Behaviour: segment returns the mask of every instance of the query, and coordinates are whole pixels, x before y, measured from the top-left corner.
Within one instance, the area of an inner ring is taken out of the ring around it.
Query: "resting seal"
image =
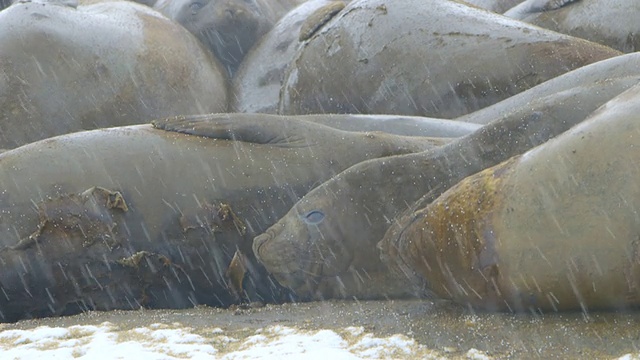
[[[640,12],[640,2],[633,0],[619,0],[613,1],[591,0],[528,0],[508,11],[504,15],[555,31],[590,40],[613,48],[628,53],[640,50],[640,25],[637,20]]]
[[[158,0],[153,7],[172,19],[179,23],[192,33],[215,54],[232,77],[246,54],[257,41],[272,28],[275,23],[290,10],[300,4],[304,0]]]
[[[552,117],[547,118],[544,112],[536,112],[524,118],[518,116],[499,119],[464,137],[458,138],[443,146],[424,152],[362,162],[346,170],[309,192],[281,219],[264,233],[254,238],[253,249],[258,259],[278,281],[304,299],[349,298],[380,298],[405,296],[415,294],[415,290],[397,281],[381,263],[376,247],[395,218],[426,193],[433,199],[450,187],[466,177],[525,151],[568,129],[573,123]]]
[[[313,30],[318,28],[344,7],[344,2],[327,0],[309,0],[292,10],[277,22],[273,28],[254,46],[244,60],[233,80],[233,96],[231,100],[230,108],[237,112],[277,113],[283,79],[287,68],[303,43],[300,39],[301,36],[310,36]]]
[[[0,13],[0,127],[0,148],[12,148],[41,139],[74,131],[147,122],[157,118],[196,112],[224,112],[227,108],[226,78],[220,66],[189,32],[148,7],[127,1],[107,2],[75,7],[72,2],[26,2],[18,2]]]
[[[403,278],[415,272],[437,296],[453,299],[477,309],[512,311],[541,311],[621,309],[640,306],[640,186],[638,182],[640,175],[640,121],[640,87],[636,86],[607,103],[583,122],[549,142],[526,153],[465,179],[428,205],[401,219],[391,228],[380,245],[382,253]]]
[[[626,90],[640,82],[640,53],[633,53],[619,56],[588,65],[566,73],[506,99],[493,105],[455,119],[459,121],[480,124],[486,124],[497,119],[509,117],[513,118],[518,117],[525,118],[533,112],[545,113],[545,117],[572,123],[577,123],[585,118],[600,106]]]
[[[453,1],[431,0],[357,0],[351,2],[307,41],[298,52],[286,73],[280,97],[279,114],[336,113],[394,114],[426,116],[441,118],[455,118],[495,103],[573,69],[621,54],[604,46],[547,30]]]
[[[201,304],[225,306],[242,301],[284,301],[290,299],[254,260],[250,241],[288,211],[298,199],[316,185],[354,164],[367,159],[424,150],[443,143],[435,139],[393,136],[388,134],[347,132],[295,119],[270,116],[222,114],[157,121],[154,126],[142,125],[74,133],[37,142],[0,154],[0,249],[0,318],[6,322],[23,318],[77,313],[87,309],[181,308]],[[230,266],[237,250],[249,260]],[[242,289],[243,268],[247,272]]]

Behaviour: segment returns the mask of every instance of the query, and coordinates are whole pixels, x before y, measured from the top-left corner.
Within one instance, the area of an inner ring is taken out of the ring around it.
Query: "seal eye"
[[[304,221],[308,224],[314,225],[318,224],[323,221],[325,216],[323,212],[318,210],[312,210],[303,216]]]
[[[195,15],[198,11],[199,10],[204,6],[202,3],[198,2],[194,2],[190,4],[189,7],[193,15]]]

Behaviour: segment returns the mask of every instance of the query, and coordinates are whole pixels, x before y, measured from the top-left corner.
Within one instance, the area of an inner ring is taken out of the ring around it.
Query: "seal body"
[[[319,27],[338,11],[344,7],[344,2],[327,0],[309,0],[292,10],[277,22],[273,28],[254,46],[243,62],[233,81],[233,97],[231,101],[230,108],[238,112],[277,113],[283,79],[287,68],[302,44],[300,38],[303,27],[310,28],[309,22],[313,23],[313,27]],[[313,19],[314,14],[323,14],[323,16]]]
[[[620,54],[610,48],[536,27],[454,1],[424,0],[359,0],[351,2],[303,45],[287,70],[282,90],[279,110],[281,114],[330,113],[398,114],[453,118],[492,104],[573,69]]]
[[[640,194],[639,171],[636,165],[640,161],[638,113],[640,109],[640,88],[636,86],[607,103],[583,122],[556,138],[522,155],[463,180],[432,203],[401,220],[386,236],[380,247],[397,249],[396,256],[391,257],[391,262],[404,269],[400,273],[404,278],[408,272],[415,271],[435,294],[484,310],[538,311],[622,309],[640,306],[640,218],[638,213]]]
[[[517,5],[524,0],[462,0],[461,2],[467,3],[493,12],[501,14]]]
[[[304,1],[302,0],[160,0],[153,6],[168,17],[181,24],[192,33],[213,52],[227,70],[230,76],[233,76],[244,57],[255,43],[274,26],[276,22],[290,10]]]
[[[573,123],[562,118],[547,117],[544,112],[535,112],[526,117],[515,116],[498,119],[468,135],[454,140],[444,146],[419,153],[365,161],[349,168],[308,193],[295,204],[288,213],[266,231],[254,239],[253,250],[258,259],[280,284],[291,289],[300,297],[306,299],[351,298],[388,298],[423,295],[422,289],[413,288],[397,280],[381,261],[376,246],[393,223],[393,219],[421,199],[426,202],[433,200],[449,188],[466,177],[528,150],[567,130]]]
[[[490,106],[457,118],[458,121],[482,124],[486,124],[497,119],[519,117],[524,118],[535,112],[539,112],[558,121],[568,121],[572,123],[577,123],[585,118],[600,106],[626,90],[640,82],[640,53],[631,53],[608,59],[582,67],[566,73]]]
[[[227,107],[226,79],[219,65],[190,33],[146,6],[126,1],[118,1],[76,7],[54,2],[19,2],[0,12],[0,148],[11,148],[41,139],[74,131],[147,122],[157,118],[182,114],[224,112]]]
[[[640,3],[633,0],[603,1],[595,0],[567,0],[563,1],[551,0],[528,0],[506,12],[505,15],[548,29],[593,41],[627,53],[634,52],[640,50],[640,26],[637,21],[640,10]]]
[[[288,293],[276,285],[256,262],[251,251],[251,239],[287,212],[296,200],[316,185],[355,163],[377,156],[387,156],[430,148],[441,141],[383,134],[346,132],[294,119],[266,118],[238,119],[231,115],[222,114],[156,122],[156,126],[172,131],[142,125],[74,133],[37,142],[0,154],[0,272],[0,315],[5,322],[22,318],[76,313],[88,309],[182,308],[201,304],[224,306],[243,301],[271,302],[289,300]],[[210,134],[239,140],[210,139]],[[239,264],[230,267],[233,257],[243,259]]]
[[[392,134],[408,136],[417,136],[447,138],[455,138],[467,135],[479,129],[482,125],[462,121],[430,118],[409,116],[389,115],[370,115],[348,114],[315,114],[313,115],[303,115],[295,116],[295,118],[320,124],[347,131],[379,131]],[[240,114],[236,114],[235,117],[240,117]]]

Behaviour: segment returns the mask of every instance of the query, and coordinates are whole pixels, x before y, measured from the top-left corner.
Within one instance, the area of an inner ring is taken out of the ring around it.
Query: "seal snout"
[[[255,237],[253,241],[253,250],[255,255],[259,258],[260,256],[260,250],[261,246],[267,242],[272,238],[269,234],[270,233],[264,233]]]
[[[273,232],[273,231],[270,227],[268,230],[263,233],[253,238],[253,252],[256,256],[259,260],[260,258],[260,248],[266,243],[274,237]]]

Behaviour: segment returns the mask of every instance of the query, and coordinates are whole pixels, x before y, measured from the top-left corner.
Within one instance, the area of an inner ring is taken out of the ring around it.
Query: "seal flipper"
[[[304,41],[310,38],[322,27],[345,7],[345,3],[341,1],[334,1],[318,9],[307,18],[300,29],[299,37],[299,41]]]
[[[152,125],[158,129],[211,138],[231,140],[284,147],[307,147],[316,145],[319,133],[324,133],[329,136],[344,136],[347,132],[339,130],[326,126],[309,122],[292,117],[273,115],[240,113],[228,114],[213,114],[175,117],[153,121]]]

